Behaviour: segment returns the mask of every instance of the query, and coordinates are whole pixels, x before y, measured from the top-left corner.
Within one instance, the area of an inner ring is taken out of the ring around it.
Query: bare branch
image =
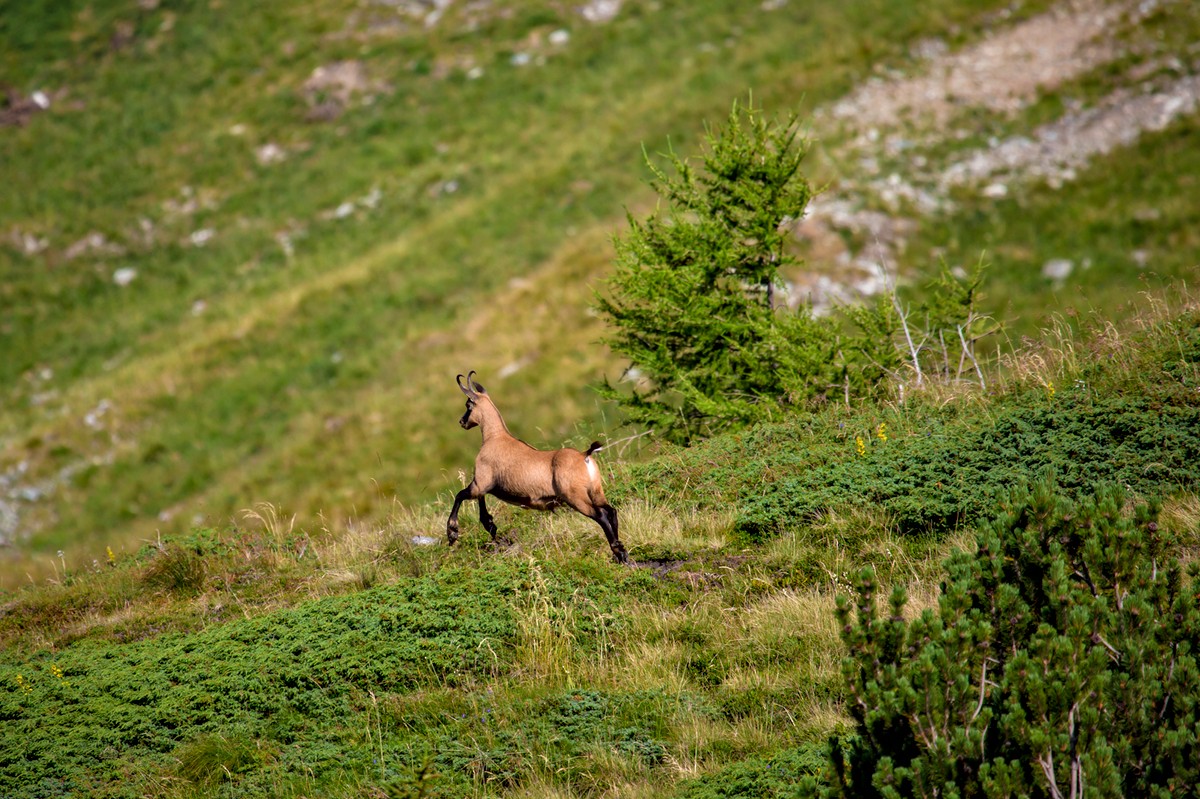
[[[1046,752],[1038,757],[1038,762],[1042,769],[1044,776],[1046,777],[1051,796],[1055,799],[1063,799],[1063,796],[1057,785],[1054,772],[1053,755],[1051,752]]]
[[[623,456],[629,445],[635,440],[647,435],[652,435],[654,431],[652,428],[639,433],[634,434],[614,441],[610,441],[606,446],[611,448],[621,446],[620,454]]]
[[[1109,653],[1110,658],[1114,663],[1119,663],[1121,658],[1121,653],[1105,640],[1105,639],[1099,632],[1095,632],[1091,637],[1092,643],[1102,645]]]
[[[985,380],[981,368],[964,336],[963,329],[963,325],[958,325],[957,330],[964,353],[971,361],[974,366],[981,388],[986,388]]]
[[[982,711],[984,705],[985,697],[987,662],[986,657],[983,662],[980,681],[980,687],[979,700],[976,708],[971,718],[972,723],[979,716]]]
[[[919,350],[914,344],[908,321],[910,313],[901,306],[896,290],[895,282],[891,277],[881,244],[876,236],[876,246],[885,282],[885,285],[894,308],[900,320],[916,375],[916,382],[918,386],[923,385],[923,376],[918,357]]]

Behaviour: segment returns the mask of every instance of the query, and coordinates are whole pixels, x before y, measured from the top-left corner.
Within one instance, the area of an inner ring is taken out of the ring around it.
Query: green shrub
[[[590,757],[598,753],[615,753],[648,769],[661,765],[668,751],[665,715],[687,701],[687,697],[669,697],[658,691],[615,693],[579,689],[526,699],[506,708],[490,702],[462,717],[461,722],[424,737],[438,750],[434,761],[443,777],[443,788],[450,796],[455,784],[460,790],[473,782],[513,788],[519,787],[522,779],[544,762],[557,764],[556,777],[562,784],[587,785]]]
[[[849,653],[844,665],[857,734],[835,748],[828,796],[1059,797],[1086,796],[1175,796],[1200,782],[1200,668],[1200,614],[1195,587],[1200,570],[1193,566],[1189,585],[1157,529],[1157,506],[1145,503],[1128,510],[1126,492],[1112,486],[1073,502],[1045,481],[1013,499],[1004,514],[978,532],[976,553],[958,552],[949,558],[938,607],[909,622],[904,619],[905,591],[897,587],[885,612],[877,608],[874,573],[863,572],[854,609],[841,597],[838,612]]]
[[[802,796],[802,784],[804,779],[819,772],[827,758],[824,746],[809,744],[796,749],[786,750],[767,757],[752,757],[727,767],[711,775],[689,781],[676,795],[681,799],[778,799]]]
[[[943,532],[983,519],[1013,485],[1048,468],[1057,472],[1060,488],[1074,495],[1101,481],[1121,483],[1141,495],[1159,494],[1200,483],[1200,409],[1184,395],[1095,396],[1083,389],[1059,394],[1051,404],[1032,390],[996,412],[990,424],[933,416],[919,433],[872,447],[866,456],[854,457],[844,445],[842,459],[793,470],[741,502],[736,529],[749,540],[760,540],[804,523],[834,507],[867,504],[887,510],[902,533]]]

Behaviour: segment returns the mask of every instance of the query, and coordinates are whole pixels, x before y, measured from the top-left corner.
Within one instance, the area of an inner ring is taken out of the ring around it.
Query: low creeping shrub
[[[1082,390],[1060,394],[1052,406],[1029,395],[998,411],[989,425],[930,417],[924,432],[872,448],[866,457],[846,457],[791,473],[741,502],[735,529],[748,540],[763,540],[839,506],[875,506],[891,514],[901,533],[947,532],[963,524],[981,520],[1007,491],[1029,474],[1052,468],[1058,475],[1060,489],[1076,496],[1098,481],[1120,483],[1140,495],[1161,494],[1200,483],[1200,407],[1182,397],[1174,402],[1156,395],[1094,397]]]

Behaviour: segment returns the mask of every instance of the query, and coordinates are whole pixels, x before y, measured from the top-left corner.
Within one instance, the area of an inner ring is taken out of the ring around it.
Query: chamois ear
[[[475,371],[473,369],[468,373],[467,380],[475,393],[480,394],[486,394],[485,388],[474,380]]]

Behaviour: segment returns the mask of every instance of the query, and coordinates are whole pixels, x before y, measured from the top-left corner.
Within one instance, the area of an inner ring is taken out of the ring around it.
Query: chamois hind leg
[[[458,515],[461,504],[465,501],[472,499],[481,499],[483,495],[478,489],[476,483],[473,479],[469,485],[456,494],[452,509],[447,521],[447,536],[448,544],[452,546],[459,537]]]
[[[618,517],[615,508],[607,504],[595,507],[595,513],[592,517],[600,525],[606,536],[615,562],[627,565],[629,561],[625,547],[620,541],[618,535]]]

